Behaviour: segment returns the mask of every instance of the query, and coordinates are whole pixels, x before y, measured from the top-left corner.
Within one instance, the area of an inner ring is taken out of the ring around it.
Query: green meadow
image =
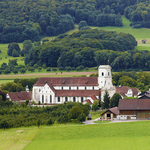
[[[2,130],[0,130],[0,150],[28,150],[49,150],[47,149],[54,150],[150,150],[150,141],[149,143],[150,136],[150,121],[140,121],[138,122],[113,123],[106,123],[90,125],[62,125],[44,126],[40,126],[40,128],[36,127],[37,126],[31,127],[17,128]]]

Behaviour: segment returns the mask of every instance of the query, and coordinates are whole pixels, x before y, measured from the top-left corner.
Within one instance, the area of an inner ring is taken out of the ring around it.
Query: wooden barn
[[[111,120],[115,118],[117,119],[117,115],[119,115],[119,112],[118,107],[114,107],[109,109],[108,109],[104,112],[101,114],[101,119],[102,119],[106,120],[111,119]]]
[[[121,99],[119,102],[118,108],[119,112],[118,120],[119,119],[146,119],[150,118],[150,99]]]

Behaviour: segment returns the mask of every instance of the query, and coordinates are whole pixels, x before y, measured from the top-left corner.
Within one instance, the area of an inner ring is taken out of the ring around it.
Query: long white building
[[[103,96],[106,90],[107,90],[111,98],[116,91],[116,90],[114,86],[112,84],[111,67],[108,65],[100,65],[98,69],[98,77],[43,77],[39,78],[37,82],[33,85],[32,96],[32,100],[34,100],[37,104],[39,100],[43,105],[44,103],[51,104],[58,104],[70,101],[75,102],[81,102],[85,103],[90,101],[92,105],[94,100],[100,99],[99,98],[99,89],[101,92],[101,97],[103,100]]]

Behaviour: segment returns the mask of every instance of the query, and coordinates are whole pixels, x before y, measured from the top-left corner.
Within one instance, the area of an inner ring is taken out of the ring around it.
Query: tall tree
[[[104,96],[103,103],[103,107],[104,109],[108,109],[109,108],[110,100],[109,94],[107,90],[106,89]]]
[[[110,108],[114,107],[118,107],[119,99],[120,101],[121,97],[119,93],[115,93],[111,99],[110,100]]]

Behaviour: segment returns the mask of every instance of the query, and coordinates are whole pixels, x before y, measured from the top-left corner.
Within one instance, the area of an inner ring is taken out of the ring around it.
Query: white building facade
[[[90,100],[92,104],[94,101],[99,99],[99,92],[101,92],[101,99],[103,99],[104,94],[106,90],[107,90],[111,98],[116,91],[116,90],[114,86],[112,84],[111,67],[108,65],[100,65],[98,69],[98,77],[65,77],[67,78],[61,77],[51,77],[39,78],[39,80],[33,85],[32,96],[32,100],[34,100],[37,104],[39,101],[43,104],[46,103],[51,105],[52,104],[59,104],[70,101],[73,102],[79,102],[84,103],[88,100]]]

